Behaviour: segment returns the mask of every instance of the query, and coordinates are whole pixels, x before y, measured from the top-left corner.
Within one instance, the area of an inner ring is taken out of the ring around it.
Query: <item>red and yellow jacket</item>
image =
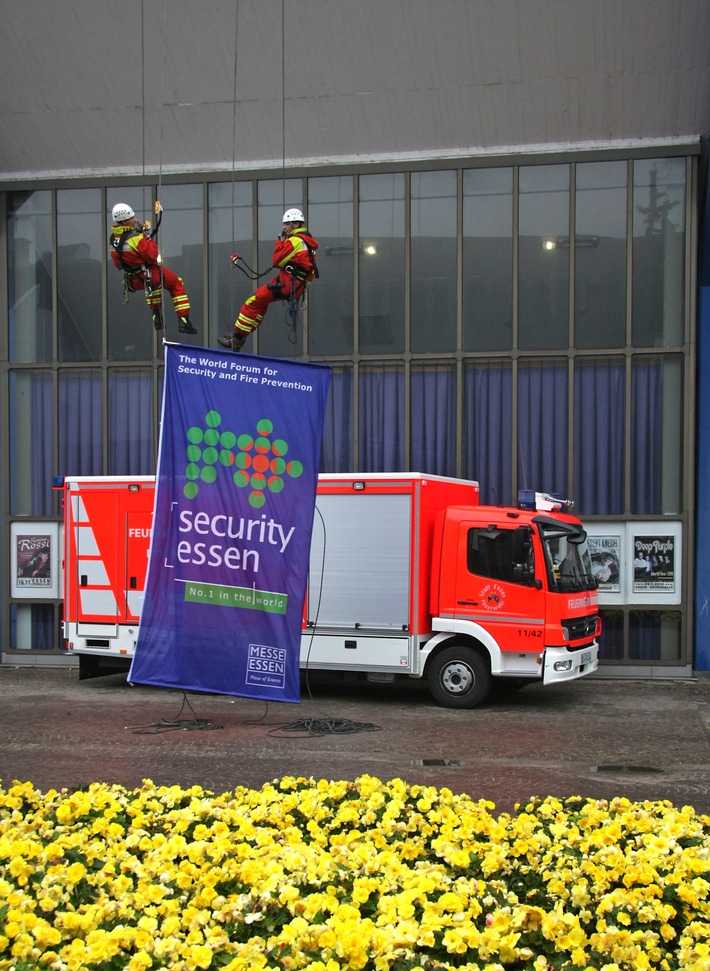
[[[306,227],[301,227],[294,230],[284,239],[277,240],[274,247],[272,265],[281,270],[286,269],[289,264],[296,268],[296,275],[307,283],[311,282],[317,275],[316,259],[315,255],[318,248],[318,241],[310,235]]]
[[[143,266],[152,266],[158,263],[159,252],[157,243],[140,231],[128,226],[113,225],[111,236],[111,257],[114,264],[119,270],[126,270],[137,269]]]

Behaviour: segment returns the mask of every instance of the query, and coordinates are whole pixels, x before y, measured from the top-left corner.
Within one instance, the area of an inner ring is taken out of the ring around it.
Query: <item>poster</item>
[[[674,535],[661,535],[642,534],[633,536],[633,593],[674,592],[676,584],[676,539]]]
[[[18,588],[50,588],[52,584],[52,538],[50,534],[21,534],[15,536],[15,551],[16,573],[15,583]]]
[[[617,593],[621,591],[621,535],[588,535],[587,541],[592,563],[592,571],[600,592]]]
[[[12,522],[10,527],[11,571],[11,597],[39,600],[56,599],[59,595],[60,584],[58,554],[58,524],[38,521],[34,522]]]
[[[300,700],[300,641],[320,455],[323,418],[331,371],[327,366],[168,344],[152,536],[147,579],[136,649],[129,676],[132,682],[293,702]]]

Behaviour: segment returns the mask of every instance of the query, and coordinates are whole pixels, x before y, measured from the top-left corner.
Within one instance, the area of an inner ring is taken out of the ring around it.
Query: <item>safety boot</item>
[[[225,334],[218,338],[218,344],[222,347],[237,352],[241,350],[246,340],[247,334],[235,330],[230,333]]]
[[[178,317],[179,323],[178,328],[178,332],[182,334],[194,334],[198,333],[197,329],[192,324],[188,315]]]

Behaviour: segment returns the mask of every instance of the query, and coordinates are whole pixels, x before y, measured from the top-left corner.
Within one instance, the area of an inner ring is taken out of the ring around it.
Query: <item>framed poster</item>
[[[58,553],[58,524],[45,522],[25,523],[11,523],[10,537],[11,547],[11,597],[33,599],[55,599],[59,598]]]
[[[615,593],[619,593],[621,589],[622,540],[620,535],[603,535],[599,536],[588,536],[588,545],[592,562],[593,574],[596,580],[600,591]]]
[[[629,537],[628,550],[630,583],[629,602],[668,603],[681,603],[682,548],[680,523],[664,522],[654,522],[644,523],[636,522],[628,524]]]
[[[680,604],[682,596],[682,523],[675,521],[635,521],[624,524],[597,522],[585,525],[593,573],[597,581],[600,605],[627,604]]]
[[[626,536],[625,527],[618,524],[595,524],[585,525],[587,533],[587,542],[592,564],[592,570],[598,586],[600,604],[623,603],[626,595],[625,560]]]

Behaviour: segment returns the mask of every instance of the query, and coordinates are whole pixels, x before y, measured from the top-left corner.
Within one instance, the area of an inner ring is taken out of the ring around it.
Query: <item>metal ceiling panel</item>
[[[219,171],[479,153],[500,149],[637,139],[689,138],[710,132],[710,4],[705,0],[401,0],[306,0],[298,4],[272,0],[124,0],[120,5],[84,0],[28,0],[3,6],[0,39],[0,180]]]

